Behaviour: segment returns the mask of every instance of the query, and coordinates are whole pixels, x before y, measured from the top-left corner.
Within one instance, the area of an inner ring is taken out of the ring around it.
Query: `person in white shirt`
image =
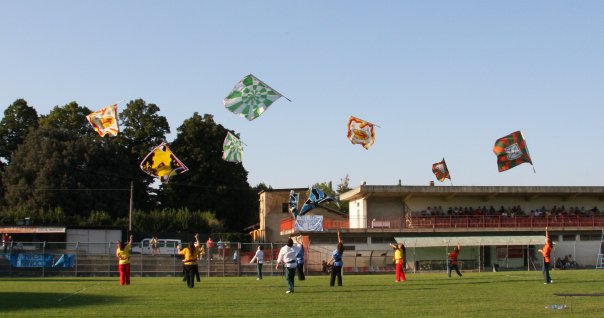
[[[293,239],[289,238],[286,245],[282,247],[278,255],[277,262],[275,268],[277,271],[279,266],[282,262],[285,269],[285,279],[287,283],[288,287],[287,294],[294,292],[294,279],[297,266],[296,255],[298,254],[299,248],[293,246]]]
[[[264,255],[263,246],[259,245],[256,252],[254,256],[249,263],[253,263],[255,260],[257,263],[256,269],[257,271],[257,280],[262,280],[262,268],[264,259]]]

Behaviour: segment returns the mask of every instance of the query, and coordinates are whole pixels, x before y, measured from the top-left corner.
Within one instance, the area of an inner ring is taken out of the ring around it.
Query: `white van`
[[[177,239],[157,239],[157,246],[159,249],[159,255],[174,255],[178,254],[177,245],[182,245],[181,240]],[[143,254],[147,254],[151,256],[152,252],[150,244],[151,238],[145,238],[136,246],[132,246],[132,253]]]

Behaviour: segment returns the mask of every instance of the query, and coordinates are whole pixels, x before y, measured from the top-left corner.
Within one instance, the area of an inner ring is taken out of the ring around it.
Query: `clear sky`
[[[333,181],[334,186],[349,174],[352,188],[364,181],[372,185],[415,185],[440,184],[431,172],[431,165],[445,157],[455,186],[476,185],[602,186],[603,182],[604,94],[604,1],[447,1],[170,1],[74,0],[32,1],[0,1],[0,106],[2,110],[21,97],[42,114],[73,101],[94,110],[121,100],[141,99],[158,105],[172,128],[167,141],[173,140],[181,123],[195,112],[213,114],[216,122],[240,134],[246,145],[243,161],[251,186],[262,182],[275,188],[305,187],[318,182]],[[279,99],[259,118],[250,122],[227,111],[221,102],[239,80],[250,72],[292,100]],[[536,173],[528,163],[499,174],[492,149],[495,140],[519,129],[524,133]],[[350,114],[379,125],[374,146],[368,151],[346,139],[346,124]]]

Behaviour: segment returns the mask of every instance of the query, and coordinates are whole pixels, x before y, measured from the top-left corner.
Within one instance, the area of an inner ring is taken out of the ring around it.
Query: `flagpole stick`
[[[260,80],[252,74],[248,74],[250,75],[260,82],[267,86],[269,88],[277,93],[290,102],[293,102],[290,99],[276,90],[274,89],[266,83]]]
[[[382,127],[378,125],[371,122],[369,122],[365,120],[359,118],[355,116],[351,116],[354,117],[367,123],[373,126],[380,128],[382,128]]]

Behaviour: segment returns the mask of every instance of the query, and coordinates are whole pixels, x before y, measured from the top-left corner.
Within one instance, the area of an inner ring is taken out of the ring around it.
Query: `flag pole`
[[[358,118],[360,117],[352,116],[353,117],[357,119],[361,120],[373,126],[380,128],[382,128],[382,127],[378,125],[371,122],[369,122],[363,119]]]
[[[133,181],[131,180],[130,188],[130,192],[129,209],[129,233],[131,236],[132,232],[132,218],[133,200]]]
[[[535,175],[536,173],[536,171],[532,162],[532,158],[531,158],[530,154],[526,140],[522,131],[520,131],[521,136],[524,142],[526,151],[528,156],[529,156],[531,166],[532,166],[534,173]]]

